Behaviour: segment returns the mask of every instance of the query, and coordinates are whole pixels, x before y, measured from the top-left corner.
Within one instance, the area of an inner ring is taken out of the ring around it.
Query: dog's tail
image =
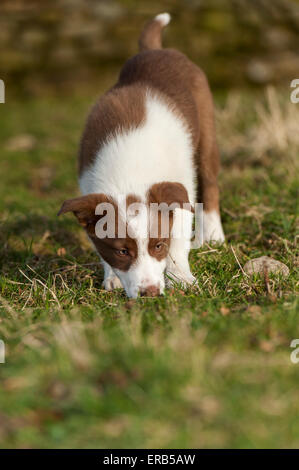
[[[140,36],[139,41],[139,48],[140,52],[147,50],[154,49],[158,49],[162,48],[161,33],[163,29],[170,21],[171,17],[169,13],[161,13],[156,16],[146,24]]]

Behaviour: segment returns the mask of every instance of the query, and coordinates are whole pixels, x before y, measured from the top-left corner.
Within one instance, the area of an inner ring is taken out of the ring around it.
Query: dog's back
[[[192,94],[192,83],[197,72],[196,66],[180,52],[172,49],[161,49],[161,33],[169,18],[167,14],[161,14],[149,22],[144,28],[139,41],[140,53],[127,61],[121,71],[117,83],[96,104],[90,113],[82,139],[79,157],[80,185],[83,194],[99,191],[112,194],[122,191],[126,192],[130,191],[142,197],[150,186],[158,181],[178,181],[186,186],[193,202],[195,198],[195,192],[192,157],[199,140],[199,130],[198,117],[195,100]]]

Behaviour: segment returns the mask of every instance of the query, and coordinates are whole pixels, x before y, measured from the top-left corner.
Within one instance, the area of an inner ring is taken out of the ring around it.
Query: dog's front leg
[[[167,260],[166,277],[167,275],[166,284],[168,287],[176,283],[181,283],[185,287],[192,285],[196,283],[196,278],[192,274],[190,270],[188,256],[189,250],[186,250],[185,246],[185,242],[182,240],[172,240],[173,246],[169,253]]]
[[[178,209],[175,211],[172,231],[172,235],[169,252],[167,259],[167,263],[166,272],[167,278],[166,282],[168,286],[174,283],[181,283],[185,287],[196,283],[196,279],[192,274],[190,270],[188,255],[190,250],[191,243],[190,241],[192,233],[192,225],[193,215],[191,212],[184,210]]]
[[[123,288],[122,284],[120,280],[115,274],[110,265],[102,259],[101,260],[104,270],[104,275],[103,286],[107,291],[111,291],[118,288]]]

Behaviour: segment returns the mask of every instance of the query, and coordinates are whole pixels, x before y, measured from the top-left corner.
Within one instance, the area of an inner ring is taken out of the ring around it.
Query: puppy
[[[144,27],[139,40],[139,53],[127,61],[121,71],[117,82],[92,108],[82,136],[79,154],[79,184],[83,196],[64,201],[58,214],[72,211],[86,231],[101,259],[104,269],[104,288],[108,290],[123,287],[129,297],[161,295],[165,287],[165,273],[168,282],[179,282],[186,286],[197,282],[190,271],[188,259],[191,243],[193,214],[195,203],[202,202],[204,207],[203,224],[203,241],[225,241],[219,213],[219,194],[217,179],[219,156],[215,133],[212,96],[204,73],[183,54],[173,49],[162,49],[161,40],[162,29],[170,22],[170,14],[164,13],[158,15]],[[158,207],[158,211],[153,213],[152,206]]]

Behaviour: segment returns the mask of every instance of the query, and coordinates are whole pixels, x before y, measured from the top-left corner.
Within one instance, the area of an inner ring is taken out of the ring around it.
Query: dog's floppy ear
[[[179,204],[180,208],[189,210],[194,213],[194,209],[191,205],[189,198],[188,193],[184,185],[180,183],[176,182],[163,182],[152,185],[148,193],[148,199],[149,203],[165,203],[169,206],[174,203]]]
[[[64,201],[57,215],[60,215],[68,212],[72,212],[77,217],[78,221],[87,231],[90,235],[94,235],[95,231],[95,226],[97,222],[101,216],[95,214],[95,212],[97,205],[104,202],[107,203],[107,202],[111,203],[111,200],[104,194],[98,194],[94,193],[68,200]]]

